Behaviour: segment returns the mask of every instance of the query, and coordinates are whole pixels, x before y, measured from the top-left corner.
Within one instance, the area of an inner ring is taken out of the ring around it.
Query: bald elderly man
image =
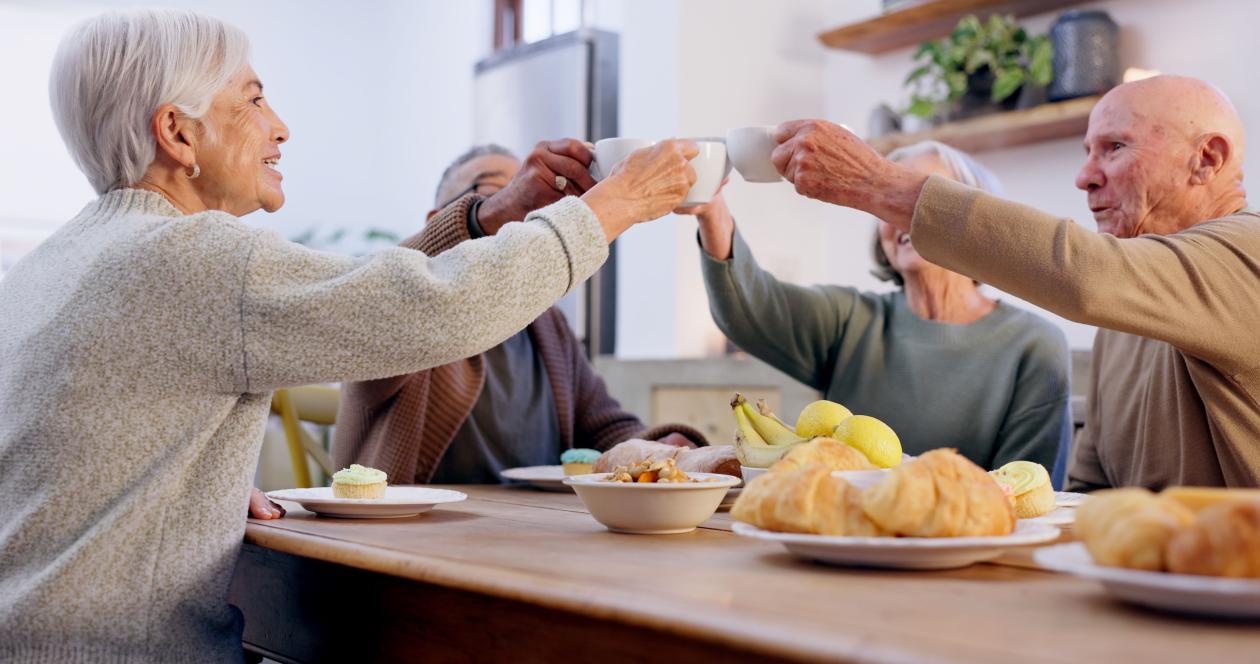
[[[1069,319],[1097,326],[1086,426],[1069,468],[1069,488],[1082,491],[1117,486],[1259,486],[1260,478],[1260,214],[1247,207],[1243,182],[1244,130],[1235,109],[1220,91],[1196,79],[1162,76],[1116,87],[1093,108],[1085,141],[1086,161],[1075,182],[1086,193],[1099,230],[1096,234],[1066,220],[889,162],[843,128],[821,121],[797,121],[780,126],[774,163],[802,195],[866,211],[911,234],[912,244],[925,259],[993,285]]]

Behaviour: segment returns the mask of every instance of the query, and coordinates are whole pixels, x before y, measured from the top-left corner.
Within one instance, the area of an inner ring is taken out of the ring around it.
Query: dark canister
[[[1048,32],[1054,48],[1054,78],[1047,91],[1049,100],[1056,101],[1102,93],[1119,83],[1121,74],[1118,53],[1118,26],[1104,10],[1074,10],[1062,13]]]

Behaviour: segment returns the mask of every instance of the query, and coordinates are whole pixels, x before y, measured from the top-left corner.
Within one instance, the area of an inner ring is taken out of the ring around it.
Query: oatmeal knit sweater
[[[523,328],[601,264],[608,253],[603,232],[589,207],[569,197],[488,238],[469,241],[436,257],[398,247],[358,259],[309,250],[217,211],[184,216],[158,194],[126,188],[101,196],[13,268],[0,283],[0,661],[60,662],[239,661],[241,621],[225,600],[245,524],[247,500],[273,388],[308,383],[368,379],[413,372],[483,352]]]

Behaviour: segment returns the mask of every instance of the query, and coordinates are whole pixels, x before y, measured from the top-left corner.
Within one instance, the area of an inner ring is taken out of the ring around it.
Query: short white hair
[[[179,9],[137,9],[105,13],[82,22],[64,37],[55,56],[50,78],[50,98],[54,119],[72,157],[98,194],[139,182],[156,155],[156,141],[151,130],[152,117],[159,106],[170,103],[189,118],[200,119],[208,111],[215,95],[248,64],[249,40],[243,31],[218,19]]]
[[[997,177],[970,155],[958,149],[934,140],[926,140],[896,149],[887,155],[888,160],[899,163],[923,156],[935,156],[951,172],[953,179],[967,186],[985,191],[995,195],[1002,195],[1002,187]]]

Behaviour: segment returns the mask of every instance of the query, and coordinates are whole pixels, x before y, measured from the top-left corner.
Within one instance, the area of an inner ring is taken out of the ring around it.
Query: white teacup
[[[687,207],[709,203],[720,187],[722,182],[730,174],[731,164],[727,157],[727,149],[723,139],[707,138],[692,139],[696,143],[699,152],[690,162],[696,173],[696,180],[679,207]]]
[[[748,126],[728,130],[726,137],[726,147],[730,159],[745,181],[767,183],[783,180],[771,160],[771,154],[778,145],[774,138],[775,126]]]
[[[592,176],[597,182],[610,175],[615,166],[636,150],[654,145],[656,141],[647,139],[625,138],[604,138],[595,144],[594,157],[589,169]]]

